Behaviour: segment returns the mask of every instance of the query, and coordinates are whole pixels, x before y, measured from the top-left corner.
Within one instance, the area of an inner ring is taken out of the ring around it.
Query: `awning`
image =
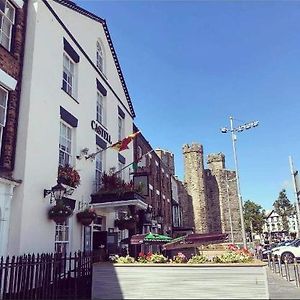
[[[194,248],[202,245],[209,244],[224,242],[224,241],[228,240],[228,234],[220,233],[212,233],[210,234],[190,234],[177,238],[170,242],[163,245],[163,249],[166,250],[171,250],[189,248]]]
[[[132,236],[130,240],[130,244],[136,244],[134,245],[141,244],[164,244],[169,242],[172,241],[172,238],[168,236],[158,234],[154,233],[148,233],[146,234],[137,234]]]

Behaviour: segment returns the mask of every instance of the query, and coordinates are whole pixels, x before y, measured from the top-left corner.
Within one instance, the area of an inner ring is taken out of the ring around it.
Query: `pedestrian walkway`
[[[266,267],[267,273],[268,282],[269,294],[269,298],[272,299],[300,299],[300,288],[296,287],[294,282],[288,282],[285,278],[281,277],[278,273],[273,273],[271,269],[267,268]]]

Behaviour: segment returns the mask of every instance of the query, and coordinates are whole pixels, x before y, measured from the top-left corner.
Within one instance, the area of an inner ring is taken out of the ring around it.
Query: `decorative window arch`
[[[96,44],[96,64],[98,69],[103,73],[104,73],[105,61],[105,57],[103,48],[102,44],[100,40],[98,40]]]

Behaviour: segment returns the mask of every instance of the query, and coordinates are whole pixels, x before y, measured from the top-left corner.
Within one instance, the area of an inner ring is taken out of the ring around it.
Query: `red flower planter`
[[[49,209],[48,213],[48,217],[58,224],[61,224],[65,222],[72,214],[72,210],[69,208],[61,204],[56,204]]]
[[[77,219],[82,225],[87,226],[88,226],[96,219],[97,215],[94,211],[85,210],[77,213]]]

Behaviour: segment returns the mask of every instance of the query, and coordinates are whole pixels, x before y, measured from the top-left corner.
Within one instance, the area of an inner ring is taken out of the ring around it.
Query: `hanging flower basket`
[[[66,166],[59,166],[58,169],[58,175],[57,180],[59,183],[67,185],[73,188],[77,188],[79,186],[80,182],[80,176],[78,172],[72,167],[68,165],[64,165]]]
[[[58,224],[61,224],[65,222],[72,214],[73,213],[71,209],[62,204],[58,203],[50,208],[48,212],[48,217],[54,221]]]
[[[77,213],[77,219],[82,225],[87,226],[88,226],[96,219],[97,215],[93,209],[92,208],[88,208],[82,211]]]

